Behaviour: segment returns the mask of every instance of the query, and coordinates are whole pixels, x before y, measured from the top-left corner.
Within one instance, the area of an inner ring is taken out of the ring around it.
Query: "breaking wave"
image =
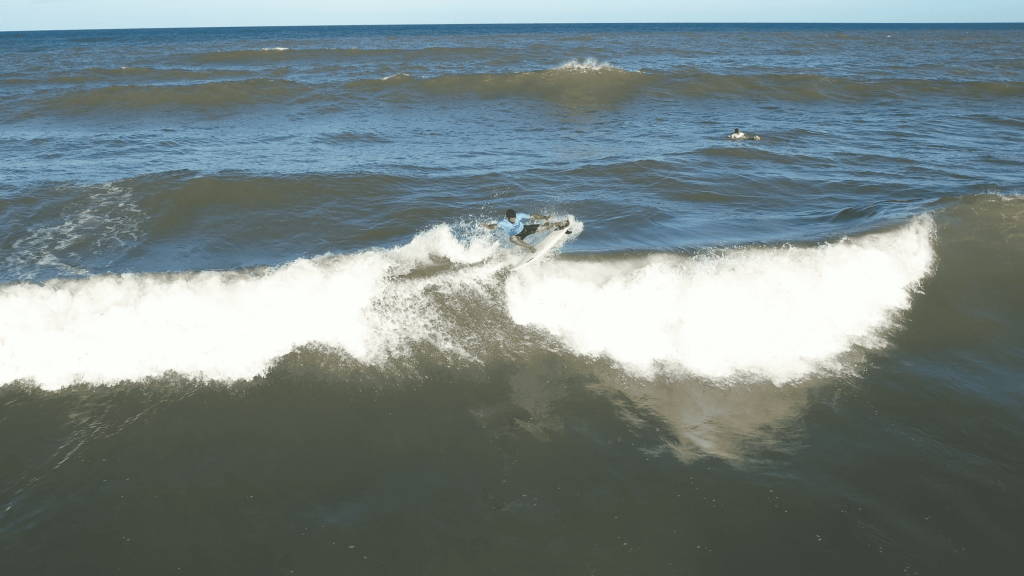
[[[431,350],[454,363],[479,363],[501,358],[514,359],[542,350],[611,362],[626,373],[645,378],[663,372],[690,374],[726,385],[738,379],[768,380],[780,386],[817,372],[855,369],[857,350],[881,348],[934,262],[932,219],[923,216],[899,229],[812,247],[738,248],[697,255],[657,254],[639,257],[562,257],[513,274],[506,271],[519,256],[490,234],[477,233],[462,237],[444,223],[400,246],[345,255],[325,255],[258,270],[109,275],[0,286],[0,383],[29,380],[51,389],[77,382],[108,383],[176,373],[224,381],[247,379],[263,373],[282,356],[301,346],[323,346],[364,364],[384,365]]]

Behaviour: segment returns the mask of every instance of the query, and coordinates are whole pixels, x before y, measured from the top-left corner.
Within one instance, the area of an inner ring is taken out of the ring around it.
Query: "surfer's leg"
[[[566,228],[569,224],[569,220],[558,222],[548,222],[542,225],[536,230],[539,232],[543,232],[553,230],[560,230]]]
[[[524,226],[523,230],[516,236],[523,240],[526,237],[544,229],[542,225],[534,224],[529,224]]]
[[[535,252],[536,250],[534,247],[524,241],[521,236],[511,236],[510,241],[518,246],[528,249],[531,252]]]

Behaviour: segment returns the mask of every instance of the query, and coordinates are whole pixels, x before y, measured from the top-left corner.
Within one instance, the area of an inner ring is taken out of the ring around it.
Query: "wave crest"
[[[747,376],[769,380],[778,385],[803,378],[820,369],[844,371],[843,356],[858,348],[878,349],[887,345],[883,333],[894,326],[894,315],[909,308],[913,291],[933,267],[934,253],[931,243],[934,226],[930,218],[921,218],[903,229],[810,248],[759,248],[737,249],[694,257],[663,255],[617,264],[581,262],[545,268],[541,273],[510,278],[507,288],[510,315],[517,324],[535,326],[555,335],[569,350],[582,355],[609,358],[626,369],[648,378],[661,369],[676,370],[717,381]]]
[[[396,74],[377,80],[362,80],[347,84],[346,88],[353,92],[368,92],[380,97],[403,101],[420,96],[439,97],[462,95],[489,98],[521,97],[534,98],[560,103],[603,104],[629,99],[654,80],[651,75],[638,72],[630,72],[601,63],[571,62],[552,69],[504,74],[445,75],[429,78],[418,78],[404,73]]]
[[[741,248],[693,257],[669,254],[623,259],[562,259],[510,274],[505,271],[520,255],[477,227],[455,229],[443,223],[392,249],[302,259],[274,268],[217,272],[110,275],[0,286],[0,384],[29,379],[51,389],[80,381],[102,383],[158,376],[166,371],[227,381],[254,378],[297,347],[319,343],[363,364],[383,365],[433,349],[453,364],[513,360],[550,351],[606,360],[639,378],[680,371],[727,385],[737,379],[768,380],[778,385],[802,379],[817,371],[844,371],[857,367],[857,350],[885,347],[887,334],[910,305],[913,293],[934,264],[932,219],[923,217],[900,229],[813,247]]]
[[[625,71],[608,63],[591,58],[585,59],[577,59],[571,60],[553,69],[556,70],[565,70],[575,72],[598,72],[608,70],[624,72]]]

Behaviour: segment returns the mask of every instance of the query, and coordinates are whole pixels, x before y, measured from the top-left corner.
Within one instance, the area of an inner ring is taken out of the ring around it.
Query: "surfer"
[[[489,230],[499,229],[508,234],[511,242],[532,252],[537,249],[524,241],[526,237],[534,233],[563,228],[569,225],[568,221],[552,223],[549,215],[538,215],[526,213],[519,213],[510,208],[506,212],[505,218],[500,219],[497,223],[480,223],[481,226]],[[545,224],[526,224],[525,220],[544,220]]]
[[[760,136],[756,135],[748,135],[736,128],[732,134],[728,135],[728,139],[739,140],[744,140],[748,139],[757,140],[761,140]]]

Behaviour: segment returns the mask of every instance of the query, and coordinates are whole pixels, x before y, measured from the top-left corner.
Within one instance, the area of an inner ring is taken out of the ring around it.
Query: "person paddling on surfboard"
[[[568,221],[551,223],[549,215],[538,215],[526,213],[519,213],[510,208],[506,212],[505,217],[496,223],[479,223],[483,227],[490,230],[500,229],[509,235],[511,242],[532,252],[537,249],[524,241],[526,237],[534,233],[563,228],[569,225]],[[526,224],[525,220],[544,220],[545,224]]]
[[[760,135],[748,135],[737,128],[732,133],[727,136],[728,139],[737,140],[744,140],[748,139],[757,140],[761,140]]]

